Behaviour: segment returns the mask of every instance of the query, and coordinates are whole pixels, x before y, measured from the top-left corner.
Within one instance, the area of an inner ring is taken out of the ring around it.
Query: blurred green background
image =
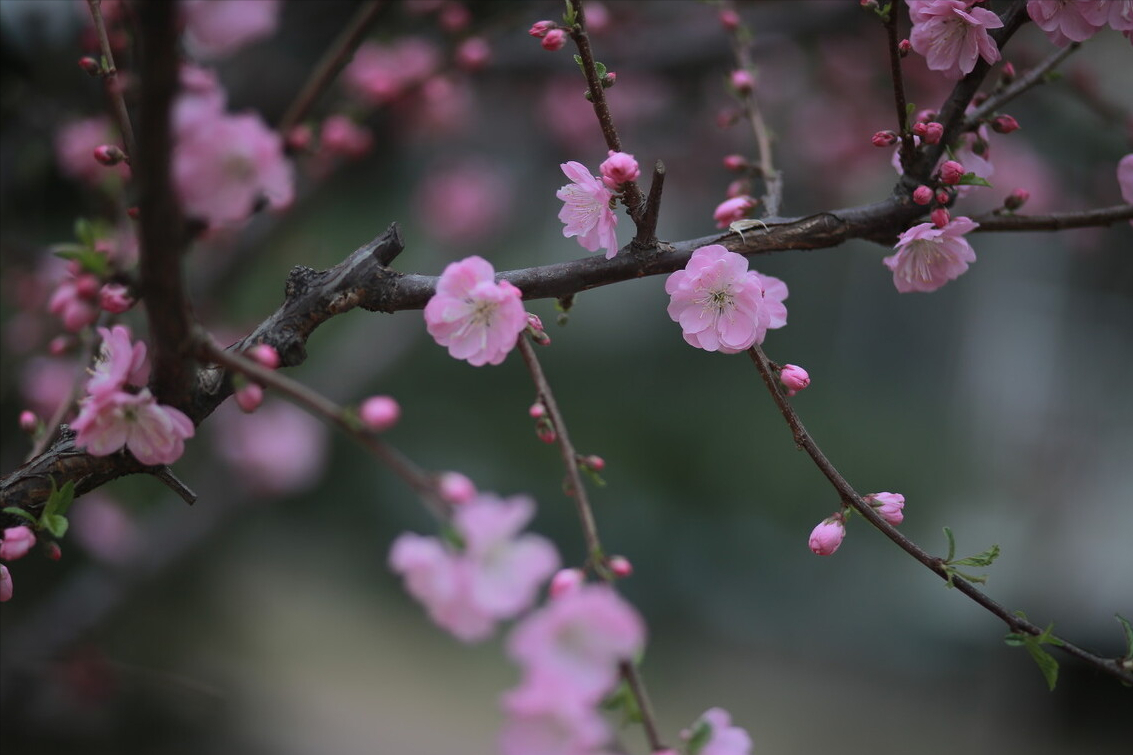
[[[692,350],[666,315],[662,277],[582,292],[561,328],[552,301],[530,302],[554,341],[539,353],[580,451],[605,457],[607,486],[591,491],[604,543],[632,560],[636,574],[621,585],[650,625],[644,672],[668,742],[709,706],[726,707],[763,753],[1121,752],[1133,693],[1062,656],[1062,679],[1051,694],[1025,651],[1003,645],[1004,627],[855,519],[838,554],[819,559],[805,547],[810,527],[837,509],[837,496],[792,440],[748,359]],[[35,553],[12,565],[17,594],[2,610],[2,742],[5,755],[69,753],[494,753],[500,694],[519,680],[497,641],[467,648],[430,624],[385,566],[390,543],[400,531],[433,532],[430,519],[407,488],[347,440],[288,417],[272,432],[279,447],[240,434],[246,418],[227,405],[201,427],[175,471],[201,498],[191,509],[151,478],[124,478],[99,491],[105,534],[63,544],[58,564]],[[766,339],[770,358],[806,366],[814,383],[792,400],[818,443],[859,492],[898,491],[908,498],[903,532],[939,554],[949,525],[963,555],[1001,545],[987,588],[995,599],[1087,648],[1112,657],[1125,651],[1114,612],[1133,618],[1133,401],[1133,230],[1124,223],[1109,229],[972,236],[978,260],[966,275],[931,295],[898,295],[881,260],[890,250],[867,243],[752,258],[752,267],[788,282],[789,325]],[[533,21],[560,15],[561,3],[470,2],[471,26],[448,34],[420,7],[388,2],[373,32],[378,40],[421,34],[447,55],[465,33],[483,34],[494,50],[484,71],[450,74],[456,117],[434,123],[411,102],[362,114],[376,137],[369,155],[314,178],[300,171],[299,200],[286,216],[257,218],[240,236],[195,248],[186,263],[198,316],[232,342],[277,307],[291,265],[327,268],[398,220],[408,244],[395,269],[437,275],[449,261],[481,253],[501,271],[583,257],[556,219],[562,162],[575,159],[595,169],[606,153],[569,52],[547,53],[524,32]],[[584,548],[556,450],[537,441],[526,411],[535,394],[519,358],[481,369],[453,360],[426,335],[420,311],[381,315],[357,311],[331,321],[310,339],[308,363],[289,373],[344,404],[381,392],[397,397],[405,415],[388,440],[426,468],[464,471],[484,490],[532,495],[540,504],[533,528],[555,540],[568,564],[582,562]],[[758,87],[786,178],[785,215],[801,215],[886,197],[896,174],[868,136],[892,125],[882,27],[855,3],[740,3],[754,34]],[[83,25],[82,3],[2,1],[3,408],[3,471],[17,467],[29,446],[16,427],[33,350],[14,347],[21,290],[51,244],[69,240],[74,217],[105,212],[106,199],[66,179],[55,165],[50,137],[63,121],[100,112],[99,85],[75,67]],[[593,35],[596,54],[619,78],[609,95],[627,149],[645,166],[660,158],[668,169],[659,236],[673,240],[707,235],[729,180],[720,158],[753,149],[749,130],[718,127],[731,55],[713,5],[692,2],[608,3],[609,28]],[[1065,78],[1011,105],[1022,131],[992,138],[993,187],[960,202],[954,214],[991,209],[1017,185],[1031,190],[1034,212],[1117,205],[1116,161],[1129,150],[1133,52],[1121,35],[1105,29],[1068,60]],[[357,7],[352,2],[285,2],[278,33],[217,65],[233,111],[253,107],[275,124],[319,56]],[[500,219],[485,233],[446,237],[447,207],[422,193],[430,177],[468,161],[502,180]],[[281,493],[230,462],[232,446],[277,460],[300,444],[312,475]],[[1027,25],[1005,55],[1021,70],[1052,51],[1041,31]],[[938,105],[944,89],[908,59],[910,97],[922,108]],[[344,108],[338,88],[319,101],[318,116]],[[631,752],[647,751],[637,728],[622,734]]]

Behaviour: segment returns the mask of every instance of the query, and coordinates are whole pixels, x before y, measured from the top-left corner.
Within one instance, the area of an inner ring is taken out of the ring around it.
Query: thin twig
[[[1080,42],[1073,42],[1066,47],[1057,50],[1036,66],[1022,75],[1002,90],[993,94],[983,103],[972,111],[965,120],[963,130],[968,131],[977,127],[980,121],[998,110],[1006,104],[1030,89],[1047,81],[1047,74],[1081,46]]]
[[[1133,219],[1133,205],[1126,204],[1090,210],[1038,215],[1001,214],[995,212],[971,218],[981,225],[975,231],[984,232],[1021,231],[1048,231],[1089,227],[1106,226],[1120,221]]]
[[[333,80],[347,63],[364,38],[366,33],[382,8],[382,0],[370,0],[361,6],[346,27],[326,51],[295,99],[288,108],[279,124],[278,131],[285,136],[305,118],[319,96]]]
[[[892,5],[883,22],[887,32],[891,79],[892,81],[897,120],[897,132],[901,138],[900,161],[903,169],[911,166],[914,158],[916,145],[908,126],[907,103],[903,83],[897,24],[897,5]]]
[[[604,553],[577,460],[578,456],[572,443],[564,420],[533,347],[525,336],[521,335],[518,344],[518,348],[535,384],[537,392],[553,423],[561,456],[568,475],[568,483],[576,505],[588,551],[588,559],[594,566],[599,567]],[[620,671],[636,700],[651,752],[666,749],[659,735],[652,706],[639,670],[634,663],[626,661],[620,664]],[[595,568],[597,575],[613,587],[612,577],[605,568]]]
[[[931,555],[880,516],[856,491],[831,463],[810,435],[778,384],[769,360],[757,343],[747,351],[758,370],[772,397],[792,432],[796,444],[804,450],[835,489],[844,503],[852,507],[876,528],[908,554],[1006,624],[1011,631],[1041,636],[1043,629],[1016,615],[992,599],[968,581],[957,575],[948,573],[943,559]],[[1126,683],[1133,683],[1133,672],[1124,670],[1117,661],[1099,657],[1062,639],[1061,650]]]
[[[83,391],[87,376],[87,367],[90,363],[93,356],[94,342],[89,333],[84,338],[84,344],[78,360],[78,367],[70,391],[65,399],[61,402],[45,425],[43,434],[37,439],[29,453],[25,458],[25,462],[32,460],[43,453],[45,449],[53,443],[58,436],[60,426],[66,416],[78,400]]]
[[[100,51],[106,62],[106,66],[101,73],[104,79],[104,87],[111,104],[112,112],[122,138],[128,163],[137,158],[137,146],[127,107],[124,99],[122,82],[119,78],[101,10],[102,0],[87,0],[89,8],[99,42]]]

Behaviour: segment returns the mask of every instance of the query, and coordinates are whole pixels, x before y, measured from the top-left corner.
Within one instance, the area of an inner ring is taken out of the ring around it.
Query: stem
[[[1081,46],[1080,42],[1073,42],[1066,47],[1058,50],[1049,56],[1038,65],[1017,79],[1001,91],[993,94],[966,118],[963,130],[968,131],[977,127],[980,120],[997,111],[1004,105],[1030,89],[1044,82],[1047,74]]]
[[[124,99],[122,89],[101,10],[102,0],[87,0],[88,5],[99,42],[100,50],[106,61],[106,68],[103,72],[105,90],[111,103],[111,109],[123,141],[128,163],[137,157],[137,146],[128,111]]]
[[[770,362],[757,343],[749,349],[748,353],[792,432],[796,444],[804,450],[835,489],[844,503],[852,507],[876,528],[908,554],[947,582],[950,576],[944,565],[943,559],[931,555],[882,518],[854,489],[832,464],[811,437],[797,414],[778,385]],[[955,588],[1005,623],[1011,631],[1041,636],[1043,629],[1017,616],[982,592],[971,583],[957,575],[951,575],[951,582]],[[1133,673],[1122,668],[1118,661],[1099,657],[1063,640],[1059,647],[1065,652],[1128,684],[1133,682]]]
[[[754,137],[756,142],[759,171],[764,183],[765,193],[762,200],[766,217],[778,217],[780,209],[783,188],[782,175],[774,168],[770,134],[753,91],[742,94],[739,98],[745,113],[752,125]],[[739,69],[753,71],[754,67],[747,43],[740,38],[740,28],[730,32],[733,50]]]
[[[370,0],[361,6],[346,27],[326,51],[297,96],[285,113],[278,126],[278,131],[286,138],[291,129],[304,119],[318,97],[344,67],[364,38],[366,33],[382,8],[382,0]]]
[[[890,71],[892,81],[898,128],[897,132],[901,137],[900,156],[902,170],[911,166],[915,155],[915,143],[908,127],[907,104],[901,68],[901,59],[897,29],[897,6],[892,6],[885,20],[885,25],[887,33],[890,63]]]
[[[1133,219],[1133,205],[1127,204],[1089,210],[1041,215],[991,214],[973,218],[981,226],[974,231],[984,232],[1057,230],[1108,225],[1124,220]]]
[[[642,250],[652,249],[657,246],[656,230],[666,170],[664,165],[659,159],[655,165],[649,193],[641,220],[637,227],[638,231],[631,243],[632,248]]]

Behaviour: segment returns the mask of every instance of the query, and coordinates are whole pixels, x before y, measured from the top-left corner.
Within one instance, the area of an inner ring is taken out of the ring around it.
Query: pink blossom
[[[723,164],[726,169],[732,171],[740,171],[745,169],[748,167],[748,163],[745,157],[739,154],[729,154],[723,158]]]
[[[545,37],[548,32],[555,28],[555,22],[550,20],[543,20],[534,23],[528,31],[529,35],[539,38]]]
[[[558,215],[559,220],[565,224],[563,232],[564,237],[576,236],[579,243],[590,252],[602,248],[606,249],[606,259],[612,259],[618,252],[616,229],[618,219],[609,205],[613,193],[588,171],[584,165],[575,161],[561,164],[562,171],[573,182],[560,188],[555,196],[565,203]]]
[[[709,245],[695,250],[685,269],[674,273],[667,279],[665,289],[672,297],[667,310],[670,317],[681,325],[685,341],[698,348],[729,354],[745,350],[755,343],[762,343],[767,329],[782,327],[786,322],[786,309],[782,302],[787,296],[787,286],[779,279],[749,271],[746,258],[719,245]]]
[[[931,223],[922,223],[911,228],[901,234],[895,247],[897,253],[884,259],[884,264],[892,270],[895,288],[901,293],[934,291],[965,272],[976,257],[973,249],[963,235],[979,226],[967,217],[957,217],[941,229]]]
[[[371,430],[378,432],[383,432],[395,426],[400,418],[401,412],[400,406],[396,400],[390,396],[380,395],[367,398],[360,406],[359,415],[364,425]]]
[[[747,755],[751,752],[752,742],[746,730],[731,725],[731,716],[726,710],[716,707],[708,710],[701,716],[688,733],[691,739],[703,727],[707,727],[709,731],[708,738],[698,751],[698,755]]]
[[[486,241],[499,232],[511,215],[514,197],[510,176],[500,167],[483,160],[467,159],[454,162],[446,162],[443,166],[428,173],[415,193],[413,203],[414,211],[419,223],[429,235],[445,245],[467,245]]]
[[[420,37],[406,37],[389,45],[367,42],[360,46],[342,74],[344,84],[348,91],[368,104],[381,105],[388,103],[409,89],[421,83],[435,72],[440,63],[440,54],[433,43]]]
[[[890,524],[895,526],[901,524],[903,520],[903,511],[905,500],[904,495],[886,492],[870,494],[865,499],[874,510]]]
[[[558,688],[548,684],[529,684],[507,692],[502,701],[505,719],[500,735],[499,743],[501,755],[598,755],[600,749],[610,738],[611,734],[605,721],[590,701],[577,699],[569,688]]]
[[[7,528],[3,531],[3,536],[0,542],[0,559],[11,561],[21,558],[29,552],[36,542],[36,536],[28,526],[20,525],[15,527]]]
[[[201,219],[213,227],[243,223],[264,199],[274,209],[286,208],[293,200],[293,171],[291,163],[284,157],[282,137],[266,126],[258,114],[230,115],[215,112],[210,118],[201,112],[181,111],[192,113],[191,126],[178,122],[172,165],[173,182],[186,215]]]
[[[1005,134],[1011,133],[1019,129],[1020,126],[1015,118],[1006,114],[1001,114],[993,119],[991,123],[992,128],[995,132]]]
[[[28,433],[35,433],[39,428],[40,421],[33,411],[25,410],[20,413],[18,421],[21,430]]]
[[[145,537],[139,525],[123,507],[99,491],[95,491],[84,495],[81,503],[70,510],[68,516],[71,523],[68,536],[74,536],[84,549],[100,560],[114,564],[125,564],[140,551]]]
[[[787,390],[787,395],[792,396],[809,386],[810,382],[810,377],[806,370],[796,365],[790,364],[785,364],[781,370],[779,376],[780,381]]]
[[[506,643],[509,656],[524,667],[529,684],[556,689],[561,696],[595,703],[611,688],[617,679],[619,662],[632,660],[642,649],[645,639],[645,625],[635,609],[607,585],[586,585],[561,596],[527,617],[514,628]]]
[[[130,295],[127,287],[117,283],[109,283],[102,286],[99,292],[99,305],[102,310],[115,314],[121,314],[132,308],[136,300]]]
[[[999,60],[1000,52],[986,30],[1003,27],[1002,21],[990,10],[974,7],[963,0],[909,0],[910,12],[913,23],[910,39],[913,50],[925,57],[929,69],[940,72],[948,79],[959,79],[973,70],[979,56],[990,64]]]
[[[113,176],[127,179],[131,173],[127,163],[120,163],[111,169],[99,163],[94,157],[94,151],[98,146],[118,140],[108,117],[99,116],[69,123],[58,130],[55,136],[54,145],[56,160],[63,173],[69,177],[95,186]]]
[[[143,388],[139,393],[133,394],[122,391],[89,396],[82,402],[79,416],[70,424],[76,431],[75,444],[94,456],[106,456],[126,447],[143,465],[172,464],[184,453],[184,439],[194,436],[193,422],[177,408],[158,404],[148,389]]]
[[[831,555],[838,549],[846,534],[843,515],[841,513],[837,513],[819,523],[812,531],[809,538],[809,547],[816,555]]]
[[[528,498],[517,496],[505,500],[489,494],[483,494],[455,510],[453,525],[464,546],[459,553],[436,538],[405,533],[396,540],[390,554],[390,568],[404,576],[407,590],[426,607],[436,623],[467,643],[487,639],[498,620],[512,618],[527,609],[535,600],[539,587],[559,566],[558,555],[552,543],[537,535],[519,533],[534,514],[534,503]]]
[[[440,277],[435,294],[426,305],[424,313],[428,331],[440,345],[447,347],[451,356],[469,361],[471,365],[500,364],[516,344],[527,323],[519,289],[507,281],[494,282],[495,272],[491,264],[476,255],[457,262],[449,264]]]
[[[464,71],[478,71],[485,67],[490,60],[492,51],[488,42],[482,37],[469,37],[461,42],[455,52],[454,57],[457,63]]]
[[[5,565],[0,564],[0,602],[5,602],[11,599],[13,595],[13,581],[9,571]]]
[[[1027,4],[1027,13],[1037,26],[1045,32],[1052,43],[1063,48],[1072,42],[1080,42],[1090,38],[1105,24],[1106,12],[1095,10],[1099,6],[1113,4],[1106,0],[1102,2],[1095,0],[1030,0]]]
[[[608,188],[613,191],[618,191],[624,183],[637,180],[640,174],[639,166],[633,155],[622,152],[616,152],[610,149],[608,158],[599,166],[603,181]]]
[[[1108,24],[1113,29],[1124,33],[1125,37],[1130,38],[1133,31],[1133,0],[1096,0],[1086,3],[1079,11],[1091,25],[1100,27]]]
[[[93,281],[97,294],[97,280],[88,273],[62,281],[51,297],[48,303],[48,310],[60,318],[65,329],[71,332],[77,332],[96,321],[99,311],[94,298],[87,291],[86,283]]]
[[[343,114],[330,115],[323,123],[320,132],[322,147],[331,153],[353,158],[363,156],[371,149],[373,142],[373,136],[367,128],[358,125],[351,119]]]
[[[102,341],[92,376],[86,384],[87,393],[93,396],[107,396],[121,390],[127,385],[144,386],[148,380],[150,367],[146,359],[146,346],[144,342],[131,343],[130,329],[122,325],[116,325],[112,328],[98,328]]]
[[[757,200],[747,195],[741,195],[730,198],[718,205],[714,212],[714,218],[719,229],[729,227],[732,223],[745,218],[750,210],[757,204]]]
[[[200,57],[215,58],[229,55],[247,44],[273,34],[277,28],[280,3],[276,0],[182,0],[179,6],[185,25],[185,37],[188,47]]]
[[[277,494],[301,491],[317,480],[326,462],[328,441],[325,425],[304,411],[287,402],[268,400],[253,414],[243,414],[232,407],[222,406],[215,415],[213,442],[221,457],[233,468],[240,480],[260,494]]]

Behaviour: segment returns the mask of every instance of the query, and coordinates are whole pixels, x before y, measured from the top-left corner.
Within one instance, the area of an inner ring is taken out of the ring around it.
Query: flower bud
[[[931,220],[937,228],[944,228],[950,221],[950,215],[947,209],[943,207],[939,207],[931,211],[930,216]]]
[[[74,337],[65,335],[61,335],[51,339],[48,345],[48,353],[54,356],[61,356],[72,350],[78,343]]]
[[[995,132],[1003,134],[1008,134],[1019,129],[1020,127],[1016,119],[1009,115],[1003,115],[998,116],[991,121],[992,128]]]
[[[822,521],[813,529],[809,539],[809,547],[816,555],[831,555],[838,549],[846,534],[843,515],[839,512]]]
[[[306,124],[299,124],[290,129],[286,135],[285,140],[287,149],[293,152],[303,152],[310,148],[314,138],[314,134],[310,125]]]
[[[786,364],[780,371],[779,378],[781,383],[787,390],[787,397],[795,395],[799,391],[805,389],[810,383],[810,379],[806,370],[799,366],[791,364]]]
[[[912,195],[913,200],[916,204],[924,206],[929,204],[932,202],[934,193],[930,187],[925,185],[919,185],[914,191]]]
[[[458,505],[471,501],[476,495],[477,491],[475,485],[466,475],[453,471],[447,471],[440,475],[438,481],[438,490],[440,497],[449,503]]]
[[[550,51],[558,51],[564,47],[566,40],[566,34],[564,30],[560,29],[551,29],[542,39],[541,44],[544,49]]]
[[[898,137],[896,133],[890,130],[883,130],[875,133],[870,140],[875,147],[886,147],[891,146],[898,141]]]
[[[79,59],[78,64],[81,69],[91,76],[98,76],[103,72],[98,61],[92,57],[88,56],[84,56]]]
[[[720,10],[718,17],[721,24],[726,31],[734,31],[740,26],[741,22],[740,17],[736,11],[731,8]]]
[[[610,149],[608,158],[599,165],[603,181],[608,188],[615,191],[619,190],[624,183],[636,180],[640,174],[639,166],[633,155],[622,152],[616,152]]]
[[[256,383],[248,382],[234,392],[235,399],[240,409],[246,413],[252,413],[261,405],[264,397],[263,387]]]
[[[536,435],[543,443],[554,443],[557,439],[557,435],[554,426],[549,417],[542,417],[536,421]]]
[[[942,189],[936,193],[935,200],[938,205],[945,206],[949,204],[953,199],[953,195],[946,190]]]
[[[605,468],[606,464],[603,458],[597,455],[579,456],[578,461],[581,466],[594,472],[600,472]]]
[[[726,169],[732,171],[741,171],[747,168],[748,162],[744,156],[737,154],[731,154],[724,157],[723,164]]]
[[[1030,197],[1030,193],[1026,190],[1021,188],[1016,188],[1004,199],[1004,207],[1009,210],[1014,211],[1020,209]]]
[[[1000,79],[1003,84],[1010,84],[1016,77],[1016,73],[1014,65],[1010,62],[1006,62],[1003,66],[1000,72]]]
[[[555,23],[550,20],[543,20],[537,22],[529,29],[528,34],[532,36],[542,38],[546,36],[548,32],[555,28]]]
[[[552,599],[557,599],[576,591],[581,587],[585,580],[585,575],[580,569],[574,568],[567,568],[559,571],[553,576],[550,582],[548,590],[549,594]]]
[[[36,536],[30,528],[24,525],[8,528],[3,531],[2,542],[0,542],[0,559],[7,561],[12,561],[23,557],[36,544]]]
[[[36,432],[39,426],[39,420],[35,413],[29,410],[23,410],[19,416],[19,426],[22,431],[30,434]]]
[[[400,418],[401,410],[397,400],[385,394],[368,398],[361,404],[359,415],[364,425],[371,430],[378,432],[383,432],[395,426]]]
[[[545,417],[547,413],[547,410],[545,406],[542,402],[537,402],[529,408],[529,416],[534,419],[539,419]]]
[[[924,133],[921,137],[925,143],[930,145],[939,143],[943,136],[944,130],[943,124],[933,121],[924,124]]]
[[[277,350],[272,345],[261,342],[248,349],[246,355],[259,364],[267,369],[274,370],[278,368],[281,361]]]
[[[954,185],[958,184],[965,173],[964,167],[958,162],[950,160],[942,164],[940,171],[941,180],[948,185]]]
[[[102,310],[115,314],[120,314],[126,312],[134,306],[136,300],[130,295],[127,286],[116,283],[107,283],[99,291],[99,305]]]
[[[746,94],[751,93],[754,89],[755,83],[755,79],[752,73],[746,69],[737,69],[732,72],[730,78],[731,85],[735,91],[741,94]]]
[[[903,511],[905,500],[904,495],[886,492],[867,495],[864,500],[880,515],[890,524],[895,526],[900,524],[903,520]]]
[[[624,578],[633,574],[633,568],[631,563],[626,557],[619,555],[615,555],[608,558],[607,562],[607,566],[616,578]]]
[[[898,52],[901,57],[906,57],[912,50],[911,42],[908,38],[900,40],[898,44]]]
[[[75,281],[75,291],[78,296],[84,299],[94,299],[100,291],[101,285],[99,278],[92,274],[87,273],[79,276]]]
[[[126,155],[120,148],[114,145],[100,145],[94,149],[93,156],[101,165],[110,166],[116,165],[126,160]]]
[[[43,547],[44,554],[49,560],[56,561],[61,560],[62,556],[61,549],[57,542],[54,541],[44,542]]]
[[[616,83],[617,77],[616,72],[612,71],[608,71],[605,76],[601,81],[603,88],[608,88],[612,87]]]

